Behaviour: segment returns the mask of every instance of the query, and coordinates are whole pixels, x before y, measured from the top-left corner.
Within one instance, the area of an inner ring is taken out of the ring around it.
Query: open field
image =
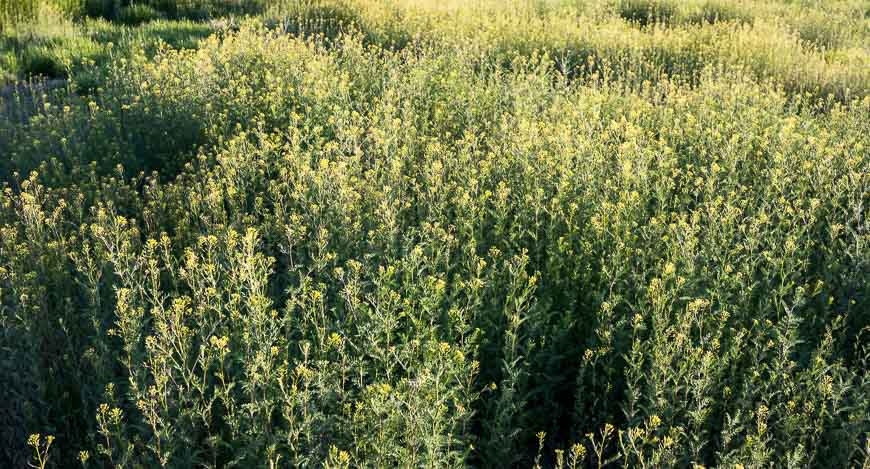
[[[858,0],[318,0],[265,2],[239,0],[114,2],[65,0],[25,3],[0,2],[0,467],[435,467],[870,467],[870,3]]]

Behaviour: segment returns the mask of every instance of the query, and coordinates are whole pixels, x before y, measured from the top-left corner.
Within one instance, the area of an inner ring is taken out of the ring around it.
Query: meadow
[[[0,466],[51,468],[249,467],[796,468],[870,468],[870,4],[865,0],[142,0],[0,0]]]

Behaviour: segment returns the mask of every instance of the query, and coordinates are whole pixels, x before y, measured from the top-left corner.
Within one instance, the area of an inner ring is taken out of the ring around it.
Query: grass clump
[[[677,12],[677,8],[676,4],[667,0],[620,0],[618,7],[619,16],[626,20],[643,26],[655,23],[668,23],[673,19]]]

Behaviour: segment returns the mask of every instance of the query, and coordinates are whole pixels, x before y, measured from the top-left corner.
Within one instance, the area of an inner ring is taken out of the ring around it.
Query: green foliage
[[[35,81],[0,96],[0,377],[0,466],[84,467],[862,467],[870,463],[870,156],[870,101],[865,72],[845,66],[868,59],[861,50],[816,48],[758,4],[745,16],[721,12],[692,22],[681,5],[666,24],[629,25],[607,2],[600,9],[520,2],[509,12],[498,4],[318,0],[277,5],[266,18],[205,23],[156,20],[131,28],[96,20],[75,27],[92,44],[115,43],[100,67],[70,68],[73,83],[57,88]]]
[[[262,0],[72,0],[79,2],[75,9],[82,14],[93,17],[100,17],[117,20],[130,25],[130,19],[137,18],[164,16],[174,19],[188,19],[199,20],[219,17],[231,14],[255,14],[264,10],[266,1]]]
[[[124,24],[131,25],[137,25],[158,19],[162,17],[162,14],[152,7],[147,5],[139,4],[134,4],[121,9],[118,14],[118,21]]]
[[[672,20],[676,13],[677,9],[675,3],[665,0],[620,0],[618,8],[620,17],[628,21],[644,25],[655,23],[666,23]]]
[[[37,16],[39,4],[38,0],[0,0],[0,33],[19,23],[32,21]]]
[[[81,24],[62,21],[56,22],[50,21],[0,35],[0,70],[8,70],[10,77],[0,77],[0,86],[19,80],[46,78],[73,79],[81,92],[92,92],[96,87],[98,78],[105,73],[104,67],[112,61],[131,54],[133,50],[143,49],[152,56],[162,47],[193,48],[203,39],[219,29],[218,25],[181,20],[162,20],[150,21],[134,28],[101,20],[88,20]]]

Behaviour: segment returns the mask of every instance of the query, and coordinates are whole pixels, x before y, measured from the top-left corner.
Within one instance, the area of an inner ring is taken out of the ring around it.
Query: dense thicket
[[[870,463],[870,102],[867,71],[826,59],[825,52],[766,25],[746,26],[740,18],[697,25],[679,8],[647,25],[588,12],[603,30],[567,22],[565,10],[540,8],[457,21],[453,11],[403,16],[397,6],[363,1],[306,3],[279,20],[253,21],[205,40],[197,49],[120,54],[89,97],[60,92],[8,99],[0,128],[0,307],[0,462],[103,467],[494,467],[571,466],[869,467]],[[777,57],[733,44],[754,40],[793,46]]]

